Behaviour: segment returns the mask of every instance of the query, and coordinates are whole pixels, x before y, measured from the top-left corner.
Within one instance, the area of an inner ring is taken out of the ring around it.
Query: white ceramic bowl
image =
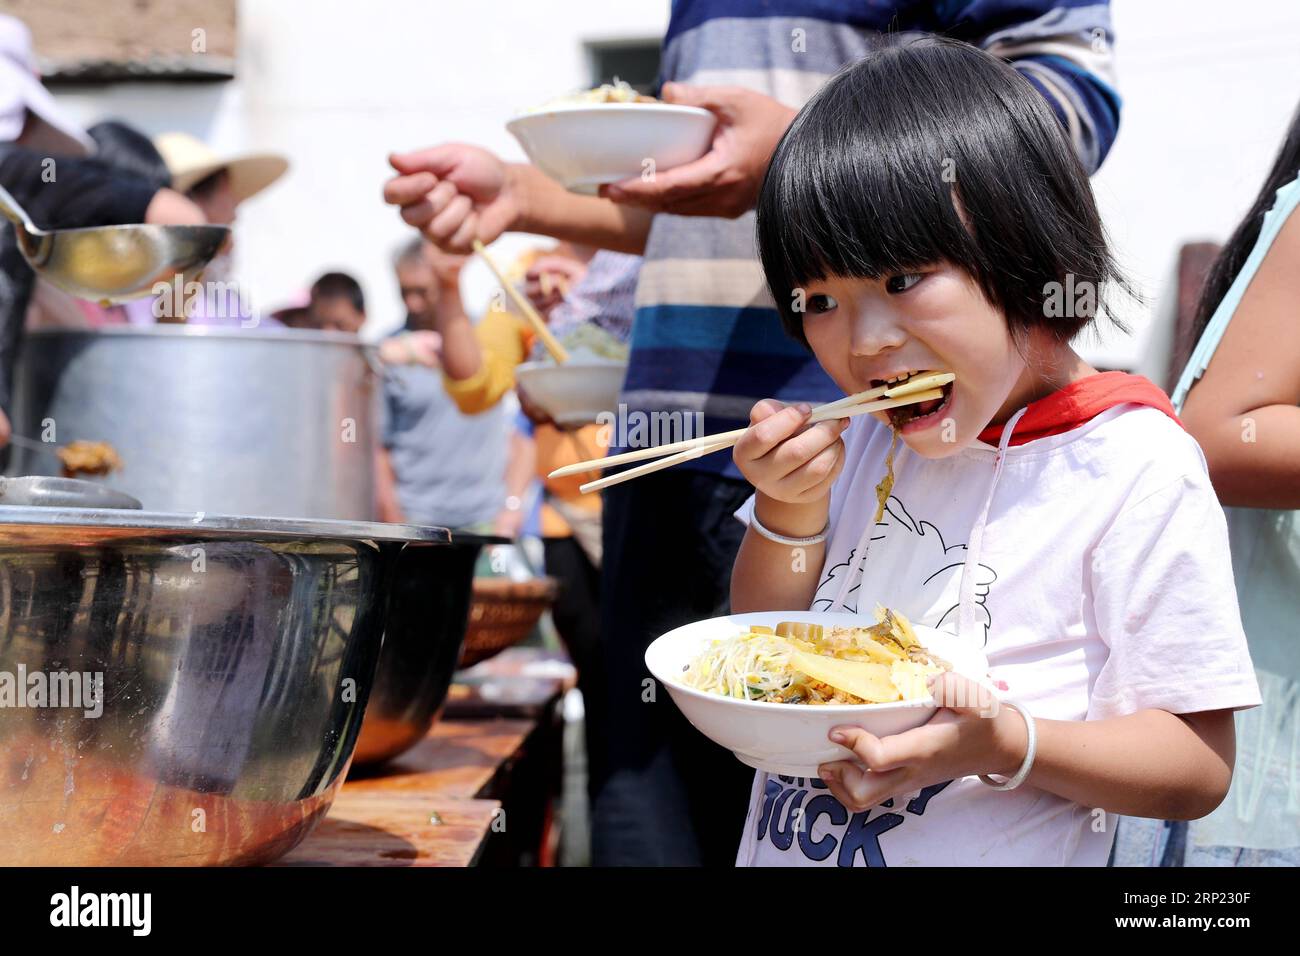
[[[575,426],[597,422],[598,413],[615,413],[627,366],[626,361],[593,358],[573,358],[562,366],[548,360],[523,363],[516,368],[516,380],[531,401],[552,417],[560,425]]]
[[[680,627],[656,639],[646,651],[645,660],[652,675],[667,689],[674,702],[693,725],[713,741],[733,751],[738,760],[757,769],[792,776],[816,776],[818,764],[851,757],[851,752],[827,739],[830,731],[838,725],[857,725],[878,736],[895,734],[923,725],[934,713],[932,700],[860,705],[795,705],[734,699],[698,690],[681,683],[682,670],[713,640],[741,633],[756,624],[773,627],[783,621],[800,621],[830,626],[874,625],[876,620],[847,614],[784,611],[741,614],[700,621]],[[913,624],[921,644],[952,664],[955,671],[977,680],[987,680],[988,661],[982,650],[964,645],[951,633]]]
[[[532,163],[574,192],[595,193],[598,186],[642,175],[651,159],[657,172],[695,160],[708,151],[715,123],[715,115],[702,108],[655,103],[635,104],[591,104],[559,107],[544,111],[520,115],[507,123],[507,129],[519,142]]]

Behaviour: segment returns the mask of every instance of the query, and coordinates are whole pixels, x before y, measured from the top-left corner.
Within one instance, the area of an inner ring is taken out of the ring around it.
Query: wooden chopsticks
[[[659,460],[587,483],[580,487],[584,493],[598,490],[730,447],[737,442],[747,429],[734,430],[568,465],[551,472],[549,477],[555,478],[653,458]],[[814,408],[808,424],[832,419],[847,418],[943,397],[942,387],[956,379],[951,372],[921,374],[897,386],[883,386],[860,392]]]
[[[474,250],[484,261],[500,283],[503,289],[533,327],[546,349],[558,364],[565,364],[569,359],[568,352],[550,331],[545,321],[528,301],[506,278],[481,241],[476,238],[472,244]]]
[[[729,448],[739,439],[709,444],[667,456],[634,468],[582,484],[579,489],[583,493],[589,493],[654,472],[668,468],[686,461]]]

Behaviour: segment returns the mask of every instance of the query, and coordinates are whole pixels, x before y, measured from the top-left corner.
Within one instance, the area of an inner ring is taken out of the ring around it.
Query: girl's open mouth
[[[943,398],[935,399],[891,409],[886,412],[893,426],[903,434],[907,434],[922,430],[938,423],[942,420],[951,402],[954,384],[950,382],[942,386]]]

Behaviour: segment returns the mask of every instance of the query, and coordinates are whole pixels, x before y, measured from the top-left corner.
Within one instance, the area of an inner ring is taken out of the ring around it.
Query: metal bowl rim
[[[30,234],[38,236],[83,237],[99,233],[103,234],[110,233],[147,235],[161,238],[168,236],[188,236],[213,240],[229,235],[232,230],[228,225],[205,223],[167,224],[159,223],[123,223],[109,225],[39,230]]]
[[[284,328],[276,326],[259,326],[246,329],[226,326],[194,325],[182,323],[162,323],[149,326],[108,326],[95,329],[48,328],[31,330],[23,334],[26,339],[67,338],[113,338],[136,339],[156,338],[169,339],[203,338],[260,341],[280,340],[363,347],[368,350],[376,348],[353,333],[333,331]]]
[[[274,537],[308,539],[350,539],[423,544],[452,544],[452,531],[443,527],[332,519],[320,519],[141,511],[107,508],[87,508],[0,506],[0,534],[7,525],[79,528],[87,530],[130,530],[155,531],[200,537],[210,533],[243,537]]]

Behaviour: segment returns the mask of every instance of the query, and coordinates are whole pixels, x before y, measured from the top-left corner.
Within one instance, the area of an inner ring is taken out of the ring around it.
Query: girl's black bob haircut
[[[976,280],[988,301],[1003,312],[1013,335],[1042,325],[1067,342],[1097,317],[1105,291],[1114,285],[1129,291],[1111,256],[1087,177],[1054,113],[1037,90],[1008,64],[968,44],[934,35],[890,42],[837,74],[800,111],[774,153],[757,201],[757,243],[766,278],[787,331],[804,345],[801,287],[832,276],[880,279],[944,261],[961,267]]]

